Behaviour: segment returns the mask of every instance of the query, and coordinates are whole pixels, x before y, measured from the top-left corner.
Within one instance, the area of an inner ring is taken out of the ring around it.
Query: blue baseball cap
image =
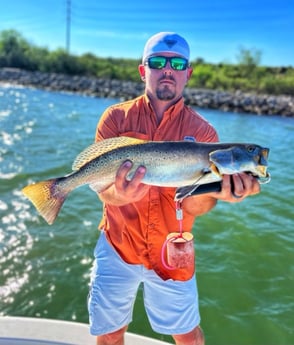
[[[142,61],[145,62],[147,58],[153,55],[157,55],[161,53],[173,53],[177,55],[181,56],[189,60],[190,56],[190,49],[188,44],[186,40],[181,36],[176,33],[172,32],[160,32],[151,37],[146,43],[143,53]]]

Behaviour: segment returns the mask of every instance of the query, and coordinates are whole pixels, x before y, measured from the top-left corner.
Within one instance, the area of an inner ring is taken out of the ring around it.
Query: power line
[[[66,50],[69,55],[70,50],[70,46],[71,30],[71,0],[67,0],[66,7]]]

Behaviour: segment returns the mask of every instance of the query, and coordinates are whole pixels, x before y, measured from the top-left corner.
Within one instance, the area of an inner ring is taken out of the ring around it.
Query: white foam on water
[[[19,190],[14,190],[10,193],[12,197],[9,203],[3,200],[0,201],[0,218],[2,226],[0,229],[0,266],[2,270],[1,274],[0,295],[0,301],[3,303],[13,303],[15,294],[18,294],[29,281],[30,273],[33,268],[31,262],[25,259],[28,254],[31,250],[34,244],[34,240],[27,228],[25,221],[31,217],[28,211],[29,205],[23,201],[23,198]]]
[[[6,117],[10,115],[12,112],[12,111],[8,109],[6,110],[0,110],[0,119],[2,117]]]

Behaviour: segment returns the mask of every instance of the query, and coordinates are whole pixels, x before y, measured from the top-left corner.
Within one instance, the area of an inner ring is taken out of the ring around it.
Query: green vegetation
[[[69,54],[63,49],[59,49],[54,51],[50,51],[46,48],[41,48],[29,43],[19,32],[12,30],[0,31],[0,67],[9,67],[20,68],[32,71],[63,73],[71,75],[81,75],[123,80],[140,81],[137,67],[140,61],[133,59],[101,58],[89,53],[78,56]],[[199,58],[191,62],[194,68],[194,72],[189,82],[189,87],[229,91],[241,90],[242,91],[249,91],[257,93],[294,95],[294,67],[270,67],[260,66],[261,52],[257,50],[251,51],[241,47],[237,59],[239,64],[225,64],[227,63],[213,64],[205,63],[203,59]]]

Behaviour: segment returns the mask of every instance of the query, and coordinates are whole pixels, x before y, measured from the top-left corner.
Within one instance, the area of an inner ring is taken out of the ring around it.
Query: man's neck
[[[174,100],[170,100],[166,101],[157,99],[149,95],[147,95],[150,101],[152,108],[156,115],[158,124],[160,123],[166,110],[167,110],[179,100],[180,99]]]

